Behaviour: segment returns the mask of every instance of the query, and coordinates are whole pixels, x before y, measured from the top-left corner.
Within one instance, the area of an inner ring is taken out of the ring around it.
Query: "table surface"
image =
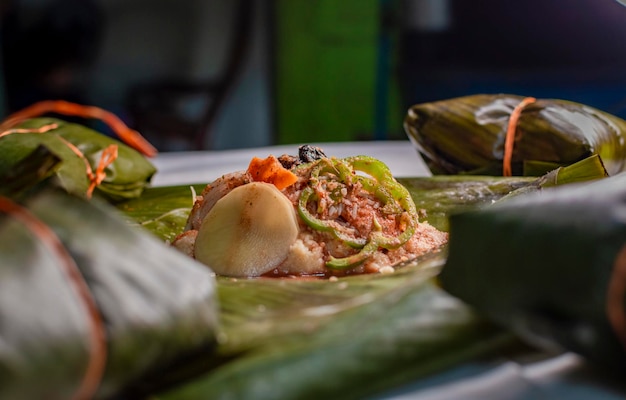
[[[499,359],[478,361],[464,364],[385,394],[377,399],[406,400],[410,399],[427,400],[546,400],[551,399],[586,400],[611,400],[626,399],[626,384],[610,377],[591,367],[580,357],[571,353],[538,353],[523,359]],[[270,155],[297,154],[298,144],[290,145],[219,151],[161,153],[153,161],[158,170],[153,180],[153,186],[207,183],[226,173],[246,169],[252,157],[266,157]],[[328,156],[343,157],[357,155],[368,155],[385,162],[396,177],[431,176],[427,166],[409,141],[393,141],[375,142],[323,143],[313,144],[322,148]]]

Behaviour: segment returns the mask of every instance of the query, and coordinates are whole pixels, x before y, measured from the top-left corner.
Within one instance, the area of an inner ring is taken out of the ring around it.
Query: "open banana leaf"
[[[440,276],[443,288],[535,345],[568,349],[621,374],[626,366],[626,290],[626,220],[624,216],[626,196],[626,172],[595,182],[551,189],[517,198],[486,208],[452,215],[450,222],[449,258]]]
[[[195,379],[172,386],[151,387],[149,391],[164,399],[231,398],[278,399],[334,397],[361,398],[379,393],[466,361],[520,346],[518,339],[507,331],[495,328],[462,303],[454,300],[437,286],[435,277],[446,259],[446,250],[417,260],[388,275],[365,275],[340,278],[336,281],[312,279],[237,279],[217,277],[217,288],[220,310],[219,344],[216,355],[208,359],[190,360],[179,372],[187,377],[185,370],[206,371]],[[512,192],[530,187],[537,191],[536,178],[525,178],[439,176],[430,178],[405,178],[400,180],[409,190],[426,220],[441,229],[447,229],[449,213],[489,205]],[[192,203],[192,190],[187,186],[148,188],[142,197],[119,205],[130,223],[139,225],[165,240],[170,240],[183,229]]]
[[[209,357],[215,349],[215,327],[217,323],[214,275],[205,267],[169,248],[146,232],[129,226],[110,205],[96,199],[90,202],[61,190],[48,187],[29,194],[22,205],[0,196],[0,399],[24,399],[111,398],[161,378],[190,354]]]
[[[522,96],[504,94],[492,95],[474,95],[415,105],[410,108],[405,119],[405,131],[434,174],[463,174],[502,175],[505,138],[510,117],[522,100]],[[582,104],[556,99],[538,99],[523,109],[517,122],[512,158],[512,170],[514,175],[530,175],[539,176],[559,166],[568,165],[594,155],[600,156],[610,176],[626,169],[626,121],[604,112]]]
[[[315,279],[237,279],[218,277],[217,288],[220,310],[219,342],[216,355],[209,360],[192,360],[179,372],[189,377],[185,369],[197,371],[200,363],[205,372],[193,380],[172,386],[152,387],[150,391],[162,399],[231,398],[278,399],[331,397],[353,399],[375,395],[466,361],[520,347],[520,341],[507,330],[496,329],[462,302],[457,302],[438,287],[436,277],[448,256],[445,249],[401,266],[394,274],[349,276],[335,280]],[[524,177],[450,176],[398,179],[409,191],[423,219],[441,230],[448,230],[448,217],[452,213],[489,206],[501,199],[539,190],[544,187],[582,180],[604,178],[604,166],[592,157],[539,178]],[[182,231],[193,202],[193,194],[203,186],[149,188],[141,197],[118,205],[132,223],[140,225],[166,242]]]
[[[106,175],[103,181],[96,186],[95,193],[109,200],[118,201],[138,197],[149,184],[152,177],[156,171],[155,167],[140,153],[121,142],[81,125],[50,118],[35,118],[24,121],[13,130],[29,130],[33,132],[7,134],[0,137],[0,174],[6,173],[38,147],[43,145],[59,157],[62,161],[55,173],[61,186],[70,193],[85,195],[90,185],[85,162],[87,160],[92,171],[97,170],[104,149],[111,145],[117,145],[117,158],[103,170]],[[81,158],[71,147],[73,145],[79,149],[86,159]],[[45,133],[35,131],[44,129]]]

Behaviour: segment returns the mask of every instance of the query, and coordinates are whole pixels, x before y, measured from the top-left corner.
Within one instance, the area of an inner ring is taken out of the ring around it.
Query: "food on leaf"
[[[208,185],[196,201],[191,212],[184,232],[173,242],[174,246],[206,263],[219,274],[236,276],[337,275],[378,272],[393,272],[393,267],[431,251],[435,251],[445,244],[448,235],[425,222],[418,221],[418,213],[409,192],[395,180],[387,166],[373,158],[365,156],[346,157],[342,159],[325,156],[322,150],[311,146],[301,146],[298,157],[285,155],[278,158],[254,159],[248,170],[225,175]],[[255,204],[254,200],[246,203],[240,198],[247,190],[232,195],[242,187],[263,187],[269,194],[268,183],[258,184],[257,179],[279,183],[271,195],[280,194],[280,205]],[[273,207],[281,207],[274,218],[279,219],[286,232],[278,236],[273,227],[260,234],[259,227],[268,227]],[[236,246],[231,238],[254,237],[256,242],[274,248],[254,251],[243,241]],[[237,221],[247,220],[247,213],[254,215],[255,222],[249,228]],[[286,184],[284,179],[274,179],[276,171],[292,183]],[[262,254],[272,251],[271,262],[261,261],[268,259]],[[290,216],[297,212],[296,222]],[[274,160],[278,160],[282,166],[277,167]],[[298,234],[294,239],[294,226]],[[235,260],[244,264],[237,266]],[[219,237],[220,230],[226,233]],[[256,254],[256,265],[252,261]],[[218,207],[220,211],[211,211]]]
[[[599,155],[609,174],[613,175],[626,169],[626,121],[597,109],[581,104],[559,99],[538,99],[513,95],[474,95],[415,105],[409,109],[404,124],[407,135],[413,142],[433,173],[438,174],[527,175],[540,176],[560,166],[568,165],[594,155]]]
[[[506,351],[525,349],[514,334],[491,323],[471,307],[440,290],[434,277],[446,261],[447,251],[443,249],[417,258],[391,274],[363,274],[329,279],[235,279],[218,277],[217,283],[220,312],[220,344],[214,358],[195,361],[212,367],[206,373],[156,397],[175,400],[205,398],[305,399],[342,396],[350,398],[385,397],[386,393],[396,393],[398,385],[410,384],[468,361],[497,358]],[[490,206],[511,193],[541,191],[544,186],[534,177],[440,176],[397,179],[410,193],[418,210],[425,210],[429,223],[443,231],[448,231],[448,216],[464,210]],[[141,198],[130,200],[122,209],[132,218],[163,240],[172,240],[185,226],[185,218],[191,208],[188,184],[179,186],[149,188]],[[570,175],[578,175],[578,167],[571,171],[564,167],[549,181],[549,185],[575,181]],[[163,222],[162,216],[175,209],[186,209],[185,216],[173,224]],[[305,164],[297,156],[281,157],[282,162],[291,161],[293,165]],[[232,179],[221,180],[222,193],[226,191]],[[491,280],[476,276],[488,285]],[[199,195],[203,186],[194,186]],[[583,168],[583,177],[588,177],[588,170]],[[536,356],[536,350],[531,350],[529,356]],[[366,382],[355,387],[354,381]]]

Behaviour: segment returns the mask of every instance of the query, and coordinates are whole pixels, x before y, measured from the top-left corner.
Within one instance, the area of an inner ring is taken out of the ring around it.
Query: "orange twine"
[[[90,198],[96,186],[100,185],[102,181],[106,178],[106,174],[104,171],[107,167],[117,159],[118,153],[118,146],[113,144],[103,150],[102,154],[97,167],[95,173],[88,171],[88,176],[91,182],[89,187],[87,191],[87,197]],[[86,165],[89,165],[88,161]]]
[[[509,118],[505,139],[503,162],[503,176],[512,176],[512,170],[511,165],[516,131],[519,119],[525,107],[535,102],[537,100],[532,97],[525,97],[514,109]]]
[[[10,215],[25,225],[34,235],[38,237],[45,246],[61,260],[62,270],[70,285],[81,301],[88,316],[90,334],[89,359],[81,382],[74,394],[73,399],[82,400],[92,398],[98,389],[104,373],[107,358],[106,335],[104,323],[89,287],[75,262],[54,231],[25,208],[4,197],[0,197],[0,211]]]
[[[9,129],[0,133],[0,137],[6,136],[10,134],[21,133],[44,133],[57,128],[59,124],[51,124],[45,125],[38,128],[23,128]]]

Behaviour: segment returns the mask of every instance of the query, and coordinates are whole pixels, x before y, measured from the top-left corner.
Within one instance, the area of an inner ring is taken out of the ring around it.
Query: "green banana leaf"
[[[7,135],[0,138],[0,175],[8,172],[21,160],[26,157],[39,146],[43,145],[56,154],[63,161],[55,173],[61,186],[70,193],[85,195],[89,186],[89,182],[86,172],[85,162],[76,154],[60,138],[64,139],[79,148],[89,162],[92,169],[96,170],[102,151],[108,146],[115,143],[118,147],[118,158],[105,169],[106,177],[102,183],[96,187],[95,193],[111,201],[118,201],[138,197],[149,184],[152,177],[156,171],[155,167],[141,154],[128,146],[114,139],[101,134],[84,126],[50,118],[32,118],[20,124],[15,128],[23,128],[32,129],[56,123],[58,127],[45,133],[16,133]]]
[[[10,198],[18,198],[22,196],[31,189],[51,177],[62,161],[57,155],[44,146],[38,146],[29,154],[20,160],[9,170],[0,173],[0,196],[4,196]]]
[[[258,399],[318,399],[323,397],[356,399],[374,395],[472,359],[476,359],[517,344],[515,337],[476,317],[469,308],[457,302],[416,273],[394,282],[384,278],[377,284],[370,285],[352,279],[343,290],[342,283],[296,284],[278,291],[276,283],[262,287],[219,283],[224,328],[222,332],[222,362],[202,377],[164,393],[159,398],[170,399],[225,398]],[[384,283],[390,287],[386,289],[379,287]],[[237,298],[244,291],[244,298]]]
[[[624,202],[626,198],[626,172],[595,182],[550,189],[512,199],[487,208],[452,215],[450,219],[449,257],[440,275],[440,281],[446,290],[471,305],[494,321],[514,331],[531,343],[541,346],[563,348],[576,352],[614,371],[623,371],[626,366],[625,297],[624,293],[626,260],[626,220],[624,216]]]
[[[503,150],[508,121],[513,109],[523,100],[522,96],[504,94],[494,95],[480,94],[415,105],[409,109],[404,122],[405,131],[434,174],[461,174],[502,175]],[[599,155],[610,176],[626,169],[626,121],[607,113],[582,104],[556,99],[539,99],[524,108],[518,122],[512,160],[513,174],[539,176],[559,166],[568,165],[594,155]]]
[[[23,205],[31,215],[50,229],[62,244],[52,246],[33,232],[42,232],[42,228],[28,229],[22,218],[0,211],[0,399],[71,399],[86,372],[94,347],[93,315],[101,315],[106,342],[106,365],[94,399],[109,398],[145,385],[167,373],[190,354],[207,357],[214,353],[216,316],[214,275],[202,265],[170,248],[143,230],[130,227],[119,215],[119,211],[98,199],[88,201],[59,189],[47,187],[27,196]],[[75,276],[82,276],[98,308],[93,314],[85,309],[86,302],[77,289]],[[74,275],[59,255],[59,248],[66,249],[79,271]]]
[[[237,279],[218,277],[217,288],[220,317],[219,343],[216,356],[202,360],[191,360],[179,370],[180,378],[202,373],[190,382],[174,376],[160,387],[152,387],[147,391],[160,393],[159,399],[225,398],[283,399],[300,398],[318,398],[324,395],[345,398],[360,398],[382,392],[463,362],[520,345],[516,337],[491,325],[461,302],[457,302],[438,287],[435,278],[446,258],[446,250],[419,259],[389,275],[366,275],[341,278],[336,281],[312,279]],[[468,177],[439,176],[430,178],[405,178],[400,180],[410,191],[424,219],[441,229],[447,229],[447,217],[451,212],[488,205],[513,191],[529,187],[535,183],[536,178]],[[166,242],[182,231],[192,204],[192,189],[188,186],[148,188],[141,197],[118,205],[131,223],[142,226]],[[194,186],[197,193],[203,186]]]

